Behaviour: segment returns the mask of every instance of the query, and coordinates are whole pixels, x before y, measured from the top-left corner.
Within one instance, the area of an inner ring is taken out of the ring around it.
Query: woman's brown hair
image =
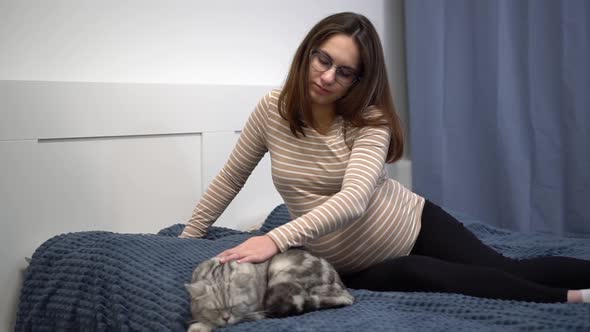
[[[382,46],[378,35],[372,23],[363,15],[347,12],[343,12],[326,17],[314,26],[304,39],[296,52],[289,72],[278,101],[278,105],[281,116],[289,122],[292,133],[298,138],[300,134],[305,136],[303,129],[305,123],[312,124],[311,103],[308,89],[310,58],[311,51],[336,34],[344,34],[354,39],[359,50],[360,58],[360,65],[358,72],[361,78],[354,85],[350,87],[346,95],[336,101],[336,113],[341,115],[346,124],[354,127],[375,126],[387,125],[391,131],[391,138],[386,162],[391,163],[401,158],[403,153],[404,141],[403,131],[400,118],[396,112],[387,77],[386,69]],[[373,106],[381,111],[379,117],[365,116],[367,110]]]

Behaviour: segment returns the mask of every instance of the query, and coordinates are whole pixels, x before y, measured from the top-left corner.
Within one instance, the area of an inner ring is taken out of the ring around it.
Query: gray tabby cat
[[[210,331],[215,328],[234,324],[242,321],[262,319],[266,317],[281,317],[301,314],[309,311],[326,308],[345,306],[353,303],[353,297],[347,290],[334,268],[325,260],[312,255],[306,251],[298,249],[292,249],[276,255],[268,261],[258,264],[230,262],[221,265],[217,257],[204,261],[194,270],[191,283],[186,285],[191,297],[191,310],[193,318],[199,323],[192,323],[187,331],[194,332]]]

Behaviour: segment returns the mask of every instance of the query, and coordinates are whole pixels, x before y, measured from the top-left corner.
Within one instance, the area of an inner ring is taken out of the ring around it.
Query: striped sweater
[[[311,128],[304,128],[305,136],[295,137],[290,131],[288,122],[280,116],[277,105],[280,90],[273,90],[260,101],[248,120],[226,164],[210,185],[199,202],[181,237],[202,237],[207,229],[222,213],[242,187],[253,170],[266,152],[270,153],[274,185],[282,197],[292,217],[292,221],[267,233],[282,252],[294,246],[304,246],[311,252],[328,260],[340,272],[345,273],[357,271],[384,260],[409,254],[419,232],[424,199],[388,177],[384,167],[390,136],[389,130],[385,127],[347,128],[344,135],[342,118],[338,116],[327,133],[323,135]]]

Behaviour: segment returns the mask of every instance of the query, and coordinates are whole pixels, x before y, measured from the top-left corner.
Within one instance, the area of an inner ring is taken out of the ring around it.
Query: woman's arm
[[[179,237],[186,238],[204,236],[208,227],[214,223],[241,189],[256,166],[267,151],[264,131],[267,121],[268,100],[269,94],[261,99],[249,118],[227,162],[211,183],[201,198],[194,210],[191,218]]]

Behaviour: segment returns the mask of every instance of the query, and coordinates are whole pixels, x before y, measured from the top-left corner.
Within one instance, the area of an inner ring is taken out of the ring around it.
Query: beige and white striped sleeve
[[[305,245],[307,241],[318,238],[345,226],[361,217],[365,211],[374,192],[384,167],[389,145],[390,131],[388,127],[382,126],[367,126],[360,129],[359,133],[353,144],[349,161],[344,176],[341,191],[335,194],[323,203],[309,212],[290,222],[267,233],[277,245],[282,252],[291,247]]]
[[[190,219],[179,237],[186,238],[204,236],[209,226],[215,222],[242,188],[249,176],[267,151],[265,136],[265,127],[267,122],[269,94],[260,100],[255,109],[251,114],[227,162],[208,187],[196,206]]]

